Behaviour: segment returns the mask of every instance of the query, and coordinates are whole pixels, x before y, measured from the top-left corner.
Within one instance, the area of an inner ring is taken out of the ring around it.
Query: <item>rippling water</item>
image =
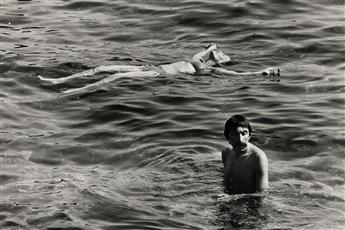
[[[0,220],[2,229],[45,229],[52,228],[97,229],[344,229],[344,219],[344,1],[262,0],[240,1],[183,0],[179,1],[141,0],[93,1],[56,0],[52,1],[20,0],[16,1],[2,0],[1,5],[1,156],[1,175]],[[279,82],[260,77],[188,76],[122,79],[90,92],[73,95],[65,95],[59,92],[102,78],[103,74],[55,86],[39,81],[37,75],[58,78],[100,65],[114,64],[155,65],[188,58],[211,42],[216,42],[234,61],[228,68],[236,70],[256,70],[269,66],[279,65],[283,74]],[[259,208],[253,209],[245,198],[233,196],[230,203],[218,203],[215,197],[223,192],[221,150],[227,145],[222,135],[224,122],[230,116],[239,113],[244,114],[251,120],[254,131],[252,141],[266,151],[269,161],[270,193]]]

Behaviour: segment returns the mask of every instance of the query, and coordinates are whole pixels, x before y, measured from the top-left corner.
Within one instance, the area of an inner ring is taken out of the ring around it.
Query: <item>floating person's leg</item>
[[[55,84],[63,83],[76,78],[88,76],[93,75],[97,73],[104,72],[137,72],[142,71],[142,66],[121,65],[110,65],[108,66],[101,66],[91,69],[62,78],[56,78],[58,79],[52,78],[45,78],[39,75],[37,76],[40,80],[52,82],[50,83]]]
[[[63,91],[63,93],[73,93],[82,91],[96,87],[103,85],[118,79],[126,77],[155,77],[160,75],[158,72],[154,71],[139,71],[141,72],[136,72],[118,73],[114,74],[107,77],[101,80],[91,84],[85,86],[80,88],[71,89],[69,90]]]

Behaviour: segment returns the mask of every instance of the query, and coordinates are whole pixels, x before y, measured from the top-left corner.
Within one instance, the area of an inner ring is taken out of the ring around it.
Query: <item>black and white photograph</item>
[[[0,0],[0,229],[9,230],[205,230],[344,230],[345,224],[345,0],[27,0]]]

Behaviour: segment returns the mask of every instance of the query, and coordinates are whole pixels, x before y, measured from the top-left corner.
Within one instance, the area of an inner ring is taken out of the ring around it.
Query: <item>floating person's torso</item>
[[[175,62],[175,63],[159,65],[160,68],[165,72],[172,75],[175,75],[179,73],[195,74],[197,72],[194,66],[194,65],[189,62],[184,61]]]

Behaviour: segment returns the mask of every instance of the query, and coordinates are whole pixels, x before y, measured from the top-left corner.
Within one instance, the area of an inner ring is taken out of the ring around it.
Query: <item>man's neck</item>
[[[245,151],[241,152],[243,151],[238,151],[234,150],[236,158],[248,156],[250,153],[250,144],[248,143]]]

